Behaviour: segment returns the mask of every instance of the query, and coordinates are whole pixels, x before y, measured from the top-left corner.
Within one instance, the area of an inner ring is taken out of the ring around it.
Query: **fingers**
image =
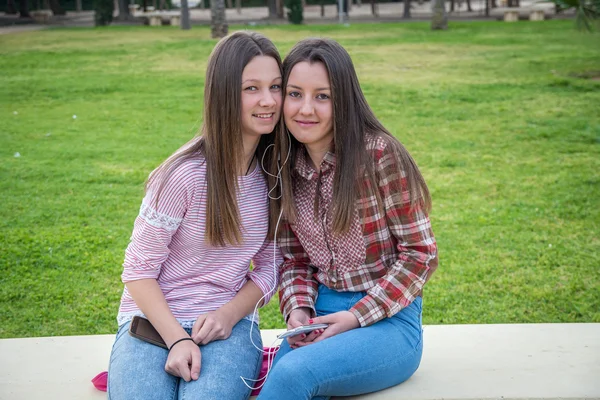
[[[205,345],[215,340],[226,339],[230,336],[231,332],[231,328],[227,329],[224,325],[223,322],[211,315],[207,315],[202,324],[202,325],[197,333],[193,338],[196,343],[199,344]]]
[[[309,324],[322,324],[320,323],[331,324],[337,322],[336,313],[332,314],[330,314],[318,317],[313,318],[309,320]]]
[[[300,334],[298,335],[292,336],[287,338],[288,343],[291,345],[292,345],[306,338],[308,336],[305,334]]]
[[[191,357],[191,366],[190,370],[191,374],[191,379],[196,381],[199,377],[200,372],[201,368],[201,353],[199,349],[198,349],[197,353],[196,351],[192,352]]]
[[[203,344],[204,340],[211,331],[212,329],[212,325],[214,324],[214,320],[205,317],[203,322],[199,330],[195,336],[194,337],[194,341],[199,344]]]
[[[321,330],[322,333],[317,336],[312,342],[313,343],[317,343],[328,338],[333,336],[336,335],[335,329],[330,329],[328,328],[324,330]]]
[[[185,365],[179,365],[177,370],[179,374],[178,375],[187,382],[189,382],[191,379],[191,373],[189,364],[186,363]]]
[[[295,327],[307,324],[310,317],[310,311],[304,308],[300,308],[292,311],[288,319],[288,328],[291,324],[293,328]]]
[[[198,346],[190,341],[185,341],[174,347],[169,353],[165,367],[165,371],[172,375],[180,377],[187,382],[198,379],[201,367],[201,353]]]
[[[206,314],[204,314],[199,316],[193,326],[191,336],[198,345],[200,343],[199,342],[196,338],[199,331],[200,331],[206,320]]]
[[[322,329],[318,329],[309,333],[304,341],[307,342],[311,342],[321,335],[324,330]]]
[[[307,335],[307,334],[298,335],[292,338],[299,338],[291,343],[288,337],[288,342],[293,350],[294,349],[299,347],[303,347],[310,344],[315,343],[317,338],[321,336],[325,330],[323,329],[320,329],[313,331]]]

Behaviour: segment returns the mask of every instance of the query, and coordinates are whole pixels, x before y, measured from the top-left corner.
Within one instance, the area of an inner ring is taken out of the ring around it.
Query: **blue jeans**
[[[168,374],[164,369],[168,354],[167,350],[132,337],[128,332],[130,323],[125,323],[119,328],[111,354],[108,375],[108,399],[113,400],[169,400],[173,399],[198,400],[249,399],[251,390],[245,386],[240,377],[256,379],[259,373],[262,362],[262,353],[251,344],[249,332],[252,322],[243,319],[233,327],[231,335],[228,339],[216,341],[200,346],[201,354],[201,368],[199,380],[186,382],[182,379]],[[258,347],[263,348],[259,328],[255,325],[253,329],[253,340]],[[253,382],[247,382],[252,386]]]
[[[362,394],[381,390],[403,382],[413,375],[420,363],[422,352],[422,300],[419,296],[413,303],[395,315],[378,322],[370,326],[351,330],[311,345],[292,350],[285,339],[275,359],[274,365],[259,396],[259,400],[284,399],[325,399],[331,396],[348,396]],[[367,293],[363,292],[336,292],[320,284],[316,307],[317,315],[324,315],[349,309]]]

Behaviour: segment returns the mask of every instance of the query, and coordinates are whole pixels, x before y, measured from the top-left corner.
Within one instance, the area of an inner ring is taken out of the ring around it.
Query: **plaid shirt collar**
[[[294,168],[298,175],[309,181],[317,178],[319,174],[312,165],[311,161],[306,148],[303,148],[298,154]],[[333,146],[332,149],[325,154],[321,164],[321,171],[325,174],[331,171],[332,173],[335,169],[336,163],[336,157]]]

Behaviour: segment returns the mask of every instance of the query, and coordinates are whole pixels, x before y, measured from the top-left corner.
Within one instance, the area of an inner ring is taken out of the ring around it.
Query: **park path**
[[[377,4],[378,16],[373,15],[370,3],[366,2],[359,6],[353,5],[349,13],[349,22],[405,22],[427,20],[431,17],[431,5],[429,1],[420,3],[413,0],[411,7],[412,20],[402,19],[404,8],[403,3],[398,2],[384,3]],[[93,11],[84,11],[82,12],[69,12],[64,16],[55,16],[51,24],[46,25],[34,24],[18,24],[18,18],[0,13],[0,30],[0,34],[16,33],[42,29],[52,26],[63,26],[67,27],[84,26],[94,26]],[[226,9],[226,17],[229,24],[263,25],[268,24],[288,24],[287,19],[268,19],[268,7],[245,7],[240,14],[236,9]],[[324,16],[321,15],[321,6],[317,5],[306,6],[304,13],[304,24],[338,23],[337,5],[325,5],[324,10]],[[454,12],[448,14],[449,20],[462,20],[485,19],[485,2],[481,0],[471,0],[472,11],[467,11],[466,0],[457,4]],[[192,24],[210,24],[210,9],[201,9],[195,8],[191,10]],[[553,5],[540,3],[536,0],[521,0],[521,8],[533,7],[545,10],[546,15],[554,15]],[[503,14],[502,9],[492,9],[490,18],[500,18]],[[450,10],[450,2],[446,1],[446,9]],[[118,21],[113,24],[122,24]]]

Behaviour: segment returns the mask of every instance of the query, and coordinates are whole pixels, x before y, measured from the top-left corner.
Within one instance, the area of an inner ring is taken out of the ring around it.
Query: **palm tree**
[[[600,18],[600,0],[547,0],[551,3],[554,3],[558,12],[571,9],[574,9],[576,13],[576,25],[581,30],[585,30],[590,32],[594,30],[594,25],[598,27],[597,22]]]
[[[225,4],[224,0],[211,0],[211,34],[212,38],[222,38],[226,36],[228,32],[228,26],[226,20],[225,8]]]

